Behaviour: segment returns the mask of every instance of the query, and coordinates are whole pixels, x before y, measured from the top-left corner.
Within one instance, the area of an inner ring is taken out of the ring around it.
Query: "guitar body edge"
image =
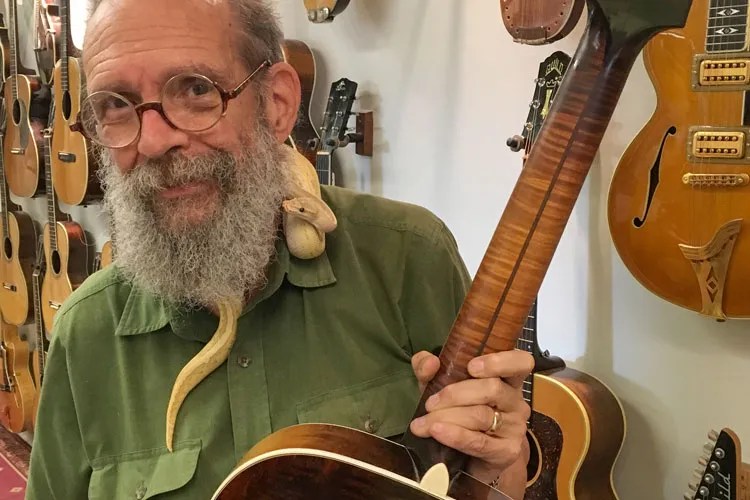
[[[603,383],[591,375],[569,368],[534,374],[534,411],[548,417],[556,423],[562,432],[562,444],[555,474],[555,485],[531,484],[527,488],[526,500],[539,500],[551,498],[558,500],[618,500],[612,478],[614,466],[623,444],[625,433],[625,416],[619,401]],[[545,430],[533,427],[533,432],[541,437]],[[549,460],[542,449],[541,460]]]
[[[2,392],[0,399],[0,423],[10,431],[16,433],[31,429],[32,423],[32,415],[34,403],[34,386],[29,367],[29,359],[30,353],[28,343],[20,339],[16,326],[3,323],[1,327],[4,329],[3,337],[7,351],[9,373],[14,374],[15,388],[13,392]]]

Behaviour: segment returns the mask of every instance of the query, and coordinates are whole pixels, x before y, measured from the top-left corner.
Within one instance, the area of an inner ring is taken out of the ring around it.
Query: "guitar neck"
[[[63,93],[68,92],[69,90],[68,52],[69,36],[70,23],[69,14],[69,0],[60,0],[61,38],[60,58],[61,68],[61,86]]]
[[[57,222],[58,208],[53,183],[51,168],[51,156],[50,158],[51,144],[49,129],[45,134],[45,139],[43,147],[44,151],[45,167],[45,181],[47,204],[47,213],[50,230],[49,232],[50,246],[52,252],[57,251]]]
[[[0,202],[2,205],[1,210],[2,214],[3,232],[2,236],[4,240],[8,237],[9,220],[8,213],[10,209],[10,200],[8,187],[5,173],[4,160],[2,150],[2,144],[4,140],[3,134],[0,134]]]
[[[39,371],[37,383],[39,388],[41,388],[45,366],[46,358],[46,354],[44,349],[45,345],[45,337],[41,307],[40,282],[40,278],[39,273],[35,271],[33,278],[33,295],[34,303],[37,350],[37,355]]]
[[[750,500],[750,464],[742,463],[739,473],[738,500]]]
[[[16,78],[18,73],[18,55],[17,51],[18,41],[17,34],[18,36],[17,9],[16,0],[9,0],[10,19],[9,42],[11,55],[10,60],[10,74],[12,95],[14,99],[18,99],[18,94]]]

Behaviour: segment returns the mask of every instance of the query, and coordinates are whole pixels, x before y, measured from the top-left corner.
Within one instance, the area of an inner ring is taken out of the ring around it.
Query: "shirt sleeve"
[[[411,233],[406,256],[400,306],[408,335],[412,345],[412,354],[424,350],[430,351],[437,355],[445,342],[471,284],[471,279],[464,262],[459,253],[455,239],[445,224],[436,219],[436,227],[430,238]]]
[[[68,373],[68,362],[60,322],[56,321],[55,332],[52,338],[46,362],[43,385],[34,434],[25,500],[63,500],[88,498],[88,487],[91,471],[85,451],[78,421]]]

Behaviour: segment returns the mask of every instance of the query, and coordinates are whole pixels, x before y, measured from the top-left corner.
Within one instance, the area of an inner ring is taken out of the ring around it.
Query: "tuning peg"
[[[719,434],[715,429],[714,431],[713,429],[709,431],[708,436],[709,440],[714,443],[716,443],[718,439],[719,435]]]
[[[699,457],[698,462],[699,464],[705,468],[708,464],[708,459],[703,457]]]
[[[683,499],[686,500],[693,500],[693,495],[689,493],[684,493]]]
[[[707,442],[706,444],[705,442],[703,449],[705,453],[706,456],[711,456],[712,452],[713,454],[714,444]]]
[[[691,491],[696,491],[700,483],[693,480],[691,480],[688,484],[689,487]]]
[[[512,151],[517,152],[525,147],[525,137],[518,135],[514,135],[506,140],[506,144]]]

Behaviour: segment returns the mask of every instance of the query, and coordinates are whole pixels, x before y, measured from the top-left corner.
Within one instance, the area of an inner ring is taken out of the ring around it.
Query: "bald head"
[[[228,20],[227,32],[234,38],[235,55],[244,62],[246,69],[250,70],[262,60],[268,59],[274,62],[282,60],[281,45],[283,37],[277,14],[266,0],[185,0],[173,3],[172,13],[176,14],[190,10],[206,12],[210,19],[218,16]],[[139,8],[145,18],[154,5],[153,0],[89,0],[88,19],[83,51],[84,65],[87,57],[87,49],[90,45],[90,41],[97,38],[109,26],[118,21],[117,13]]]

